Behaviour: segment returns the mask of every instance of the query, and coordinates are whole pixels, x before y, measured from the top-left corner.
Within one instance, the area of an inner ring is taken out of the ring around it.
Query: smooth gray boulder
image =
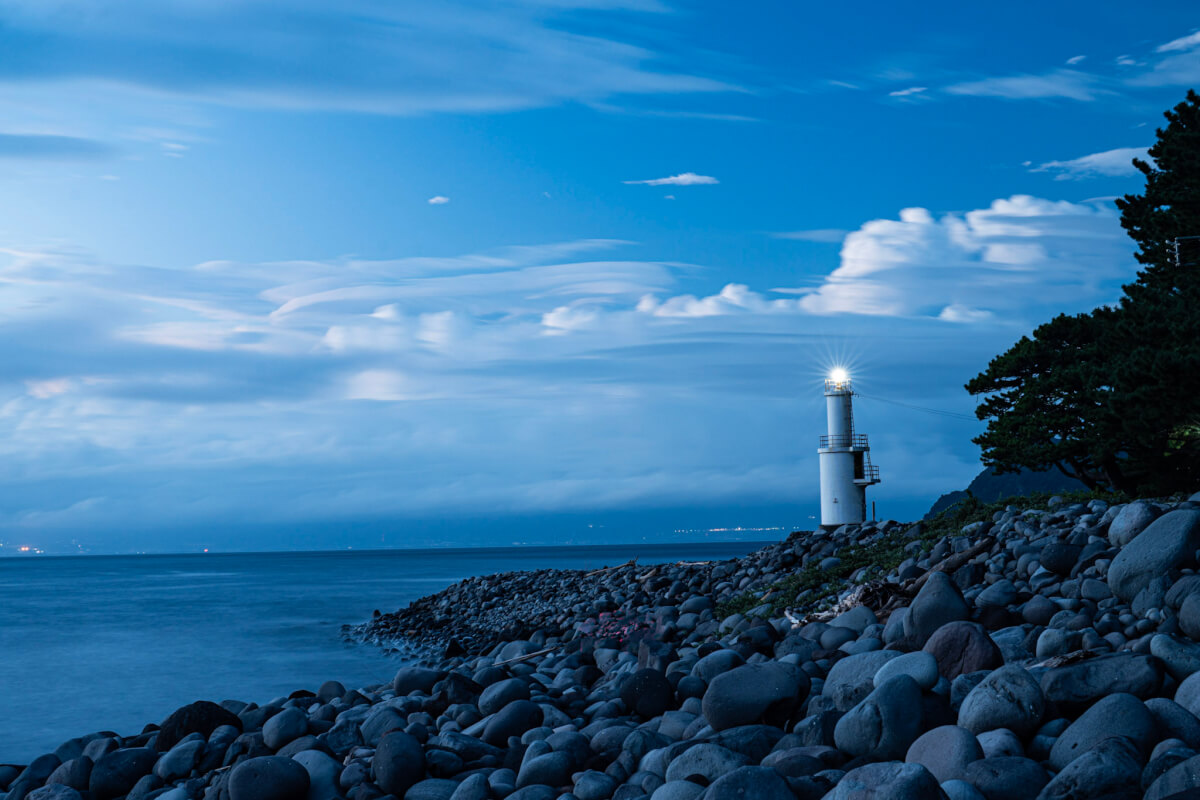
[[[155,750],[147,748],[126,748],[113,751],[100,758],[93,766],[89,779],[89,791],[96,800],[111,800],[126,794],[140,778],[150,773],[159,756]]]
[[[945,800],[946,796],[931,773],[919,764],[892,761],[868,764],[851,770],[844,775],[833,790],[826,795],[824,800]]]
[[[262,731],[264,743],[272,750],[278,750],[285,745],[307,733],[307,716],[301,709],[292,707],[285,709],[279,713],[274,715],[264,723]]]
[[[1150,504],[1143,501],[1135,501],[1123,506],[1109,526],[1108,537],[1111,544],[1122,547],[1128,544],[1150,524],[1159,514],[1158,510]]]
[[[921,648],[933,633],[949,622],[969,619],[970,610],[959,589],[944,572],[933,572],[929,577],[909,607],[904,619],[904,631],[906,639],[915,650]]]
[[[1200,510],[1180,509],[1167,513],[1151,522],[1145,529],[1121,549],[1110,565],[1107,579],[1113,594],[1128,603],[1156,577],[1164,576],[1193,558],[1200,541]]]
[[[877,759],[901,759],[921,732],[921,689],[909,675],[902,674],[891,678],[874,691],[837,721],[833,738],[838,749],[854,757],[867,756]]]
[[[963,780],[973,785],[989,800],[1026,800],[1037,795],[1049,781],[1049,777],[1045,770],[1035,761],[1022,757],[995,757],[971,762],[964,770]]]
[[[1110,737],[1102,740],[1073,760],[1056,775],[1037,796],[1037,800],[1077,800],[1081,798],[1136,797],[1140,794],[1143,759],[1137,747],[1124,737]]]
[[[293,756],[293,760],[300,764],[309,775],[310,785],[308,795],[308,800],[327,800],[338,797],[339,793],[338,779],[343,768],[342,764],[322,751],[316,750],[305,750]]]
[[[1116,692],[1126,692],[1144,700],[1154,696],[1162,684],[1164,673],[1161,662],[1156,658],[1129,652],[1120,652],[1089,659],[1075,664],[1049,669],[1041,676],[1040,683],[1046,701],[1058,704],[1068,711],[1078,713],[1100,698]]]
[[[1041,687],[1031,674],[1017,665],[1009,665],[993,671],[969,692],[959,708],[959,725],[975,734],[1004,727],[1025,739],[1038,728],[1045,710],[1045,702]]]
[[[709,684],[702,701],[702,711],[705,718],[716,731],[761,722],[778,725],[785,721],[799,702],[807,696],[811,684],[808,675],[796,665],[772,661],[739,666],[719,675]]]
[[[487,716],[496,713],[511,702],[518,700],[529,700],[531,695],[529,685],[526,681],[516,678],[494,682],[485,688],[479,698],[477,704],[481,714]]]
[[[666,781],[702,779],[703,783],[710,784],[723,775],[747,763],[747,757],[714,744],[703,743],[689,748],[675,758],[668,764],[665,776]]]
[[[1077,757],[1090,750],[1098,743],[1112,736],[1123,736],[1137,746],[1140,757],[1144,757],[1156,741],[1157,726],[1152,715],[1141,700],[1127,693],[1116,693],[1101,699],[1078,718],[1059,736],[1051,750],[1049,762],[1055,770],[1062,770]]]
[[[372,774],[376,783],[386,792],[401,797],[416,783],[424,777],[425,771],[424,753],[421,744],[410,734],[397,730],[385,734],[379,741],[372,763]]]
[[[917,763],[927,768],[940,783],[960,778],[967,764],[985,757],[976,737],[969,731],[962,727],[954,725],[945,725],[930,730],[918,737],[909,748],[904,760],[909,763]]]
[[[899,658],[902,654],[891,650],[877,650],[844,657],[835,663],[826,677],[822,690],[822,696],[830,698],[838,711],[846,712],[867,696],[874,689],[874,676],[883,665],[893,659]]]
[[[1144,796],[1144,800],[1165,800],[1176,795],[1187,797],[1183,792],[1191,792],[1193,797],[1200,789],[1200,755],[1191,758],[1171,768],[1157,778],[1149,787]]]
[[[230,800],[306,800],[309,787],[308,773],[302,765],[290,758],[277,756],[267,756],[249,759],[236,765],[230,774],[227,786]]]
[[[725,774],[708,787],[702,796],[703,800],[742,800],[750,798],[757,800],[795,800],[794,796],[783,778],[771,768],[758,766],[744,766]]]
[[[924,690],[930,689],[937,683],[939,675],[937,660],[931,655],[922,651],[915,651],[887,661],[876,672],[873,678],[873,685],[877,688],[893,676],[900,674],[908,674]]]

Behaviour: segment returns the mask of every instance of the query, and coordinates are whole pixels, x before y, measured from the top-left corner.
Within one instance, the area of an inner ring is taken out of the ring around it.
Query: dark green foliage
[[[909,544],[919,542],[918,551],[928,553],[941,538],[960,535],[964,527],[973,523],[992,520],[996,514],[1011,507],[1016,509],[1047,508],[1052,493],[1008,497],[988,504],[971,495],[921,523],[916,531],[909,527],[896,528],[873,542],[846,546],[835,554],[842,562],[832,570],[822,570],[814,564],[800,568],[773,584],[764,591],[746,592],[719,603],[715,612],[718,619],[737,613],[743,613],[765,604],[770,606],[772,615],[778,615],[787,607],[801,615],[829,607],[837,601],[839,592],[851,585],[850,576],[864,567],[869,568],[857,582],[883,578],[911,555]],[[1057,493],[1068,504],[1100,499],[1110,503],[1128,502],[1127,496],[1100,491]],[[792,536],[803,536],[808,532],[800,532]]]
[[[1136,259],[1144,265],[1135,282],[1125,286],[1119,305],[1073,316],[1061,315],[1043,325],[995,359],[965,387],[972,394],[985,396],[976,412],[989,428],[974,441],[982,447],[984,464],[1002,471],[1055,467],[1089,486],[1132,492],[1159,493],[1200,488],[1200,234],[1200,96],[1190,90],[1186,101],[1165,114],[1168,121],[1148,153],[1155,163],[1133,162],[1146,177],[1145,192],[1118,199],[1122,225],[1139,247]]]

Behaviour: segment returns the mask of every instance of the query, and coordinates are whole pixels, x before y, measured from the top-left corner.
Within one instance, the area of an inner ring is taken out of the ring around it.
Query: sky
[[[587,0],[396,2],[381,0],[0,0],[0,553],[24,544],[54,552],[293,549],[604,541],[679,536],[721,526],[805,527],[818,511],[816,442],[825,425],[821,378],[835,365],[852,371],[858,429],[868,434],[884,481],[868,492],[882,518],[917,519],[941,493],[964,487],[980,469],[974,402],[962,385],[1039,322],[1114,301],[1136,270],[1112,200],[1143,185],[1130,162],[1151,144],[1163,113],[1200,81],[1200,16],[1193,2],[1153,2],[1153,14],[1124,2],[878,5]]]

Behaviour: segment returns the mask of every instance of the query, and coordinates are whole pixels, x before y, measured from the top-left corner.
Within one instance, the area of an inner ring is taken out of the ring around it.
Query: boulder
[[[941,783],[960,778],[967,764],[983,758],[984,754],[976,737],[967,729],[954,725],[945,725],[930,730],[918,737],[909,748],[905,757],[905,762],[921,764]]]
[[[933,633],[949,622],[969,619],[970,611],[958,588],[944,572],[933,572],[929,577],[909,607],[904,619],[904,635],[913,648],[921,648]]]
[[[304,711],[298,708],[286,708],[266,721],[262,730],[264,743],[272,750],[277,750],[292,741],[306,734],[308,730],[308,718]]]
[[[445,673],[432,669],[411,666],[400,668],[393,680],[393,690],[397,696],[404,696],[414,692],[431,693],[434,685],[443,678]]]
[[[661,671],[650,669],[642,669],[630,675],[622,681],[619,693],[628,710],[645,720],[659,716],[669,708],[674,698],[674,689]]]
[[[833,790],[825,796],[824,800],[945,800],[946,796],[942,791],[933,775],[920,764],[896,762],[871,763],[852,769],[844,775]]]
[[[1157,778],[1148,788],[1144,796],[1145,800],[1175,800],[1174,796],[1179,795],[1181,800],[1188,800],[1200,793],[1200,755],[1191,758],[1169,769]]]
[[[380,740],[375,752],[372,764],[372,775],[375,782],[386,792],[402,798],[408,789],[424,777],[425,769],[424,754],[420,743],[411,735],[403,731],[393,731],[384,735]]]
[[[794,796],[783,778],[771,768],[759,766],[744,766],[731,771],[714,782],[703,795],[704,800],[744,800],[749,797],[758,800],[794,800]]]
[[[167,752],[190,733],[197,733],[206,738],[217,728],[223,725],[230,725],[239,731],[243,731],[243,723],[239,717],[216,703],[201,700],[182,707],[173,712],[161,723],[153,745],[158,752]]]
[[[497,747],[506,746],[509,736],[520,736],[532,728],[539,726],[544,718],[544,712],[539,705],[529,700],[517,700],[508,704],[498,712],[487,722],[481,738],[486,743]]]
[[[1116,693],[1102,698],[1071,724],[1057,739],[1050,753],[1049,763],[1056,770],[1063,770],[1075,759],[1109,737],[1122,736],[1131,741],[1138,749],[1140,759],[1145,757],[1156,742],[1157,726],[1151,713],[1140,699],[1126,693]]]
[[[1143,501],[1136,501],[1124,505],[1110,524],[1108,532],[1109,541],[1115,546],[1122,547],[1128,544],[1150,524],[1158,515],[1158,510],[1152,505]]]
[[[1037,796],[1037,800],[1078,800],[1082,798],[1139,797],[1141,793],[1142,756],[1137,747],[1123,737],[1110,737],[1101,740],[1073,760],[1056,775]]]
[[[128,793],[139,779],[150,773],[159,755],[155,750],[148,748],[126,748],[113,751],[100,758],[93,767],[89,779],[89,790],[94,800],[112,800]]]
[[[888,680],[842,717],[836,724],[834,738],[837,748],[853,757],[866,756],[880,760],[902,759],[921,731],[921,689],[911,677],[902,673]]]
[[[1062,707],[1065,711],[1078,713],[1100,698],[1113,693],[1124,692],[1144,700],[1155,695],[1162,683],[1164,674],[1162,662],[1154,657],[1127,652],[1121,652],[1089,659],[1075,664],[1049,669],[1041,676],[1040,683],[1046,700]]]
[[[1023,738],[1030,736],[1039,725],[1045,709],[1043,692],[1037,681],[1024,669],[1015,665],[1008,665],[992,672],[970,691],[960,706],[958,719],[959,725],[974,734],[1000,728],[1009,729]]]
[[[780,726],[790,715],[796,705],[806,697],[810,686],[810,680],[805,672],[795,665],[773,661],[739,666],[715,677],[704,694],[702,708],[705,719],[717,730],[763,722]]]
[[[964,770],[963,780],[973,785],[989,800],[1028,800],[1037,796],[1049,781],[1049,777],[1044,769],[1035,761],[1022,757],[996,757],[982,759],[969,763]]]
[[[1169,512],[1151,522],[1143,531],[1122,548],[1109,566],[1108,579],[1109,586],[1115,596],[1129,602],[1156,577],[1164,576],[1193,558],[1200,541],[1200,510],[1181,509]]]
[[[527,682],[518,678],[513,678],[493,683],[485,688],[480,696],[477,704],[481,713],[486,716],[497,712],[510,703],[517,700],[529,700],[531,696],[529,686]]]
[[[931,655],[922,651],[916,651],[899,656],[886,662],[878,669],[873,677],[873,685],[877,688],[893,676],[900,674],[908,674],[924,690],[929,690],[937,683],[939,675],[937,660]]]
[[[666,769],[665,778],[667,782],[685,780],[707,785],[716,781],[720,777],[748,763],[746,757],[714,744],[702,743],[689,748],[671,760]]]
[[[885,663],[902,655],[898,652],[891,650],[877,650],[849,656],[838,660],[829,671],[823,684],[822,695],[830,699],[838,711],[847,711],[868,695],[874,689],[874,676]]]
[[[230,800],[305,800],[310,786],[308,773],[302,765],[290,758],[275,756],[266,756],[246,760],[236,765],[230,773],[227,786]]]
[[[951,680],[962,674],[998,668],[1003,665],[1003,657],[1000,650],[980,624],[966,621],[954,621],[941,626],[929,637],[923,649],[937,660],[940,674]]]

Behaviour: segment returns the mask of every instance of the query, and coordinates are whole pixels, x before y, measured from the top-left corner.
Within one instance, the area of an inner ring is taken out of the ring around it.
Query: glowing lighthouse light
[[[879,471],[870,461],[870,449],[866,435],[856,433],[854,429],[852,402],[853,393],[849,373],[843,368],[832,369],[825,383],[827,418],[827,434],[821,437],[818,451],[819,457],[821,500],[821,525],[831,527],[852,523],[863,523],[866,519],[865,487],[879,482]]]

